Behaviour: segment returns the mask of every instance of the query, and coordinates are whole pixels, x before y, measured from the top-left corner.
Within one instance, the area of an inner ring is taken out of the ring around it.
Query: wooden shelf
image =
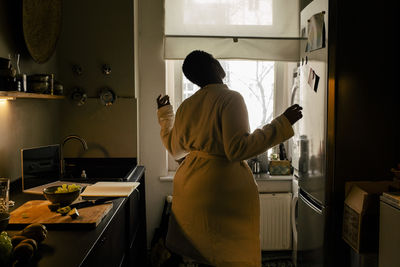
[[[14,98],[19,99],[17,98],[34,99],[65,99],[65,96],[59,95],[42,94],[34,93],[29,93],[14,91],[0,91],[0,98],[3,97],[7,97]]]

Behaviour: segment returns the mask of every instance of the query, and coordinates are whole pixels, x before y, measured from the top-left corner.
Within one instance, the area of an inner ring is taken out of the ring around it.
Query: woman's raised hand
[[[296,122],[303,117],[301,110],[302,110],[302,107],[297,104],[295,104],[286,109],[284,113],[283,113],[292,125]]]
[[[169,97],[170,96],[166,95],[162,97],[161,98],[161,93],[157,98],[156,102],[157,102],[158,109],[164,106],[169,105],[170,105]]]

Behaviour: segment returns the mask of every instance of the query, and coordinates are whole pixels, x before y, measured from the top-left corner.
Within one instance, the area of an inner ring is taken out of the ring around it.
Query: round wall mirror
[[[60,34],[62,15],[62,0],[23,0],[22,9],[22,23],[25,42],[28,50],[34,61],[38,63],[43,63],[49,60],[54,52]]]

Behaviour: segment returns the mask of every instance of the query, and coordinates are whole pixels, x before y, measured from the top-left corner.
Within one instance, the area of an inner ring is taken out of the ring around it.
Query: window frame
[[[274,68],[274,87],[273,98],[274,104],[272,117],[275,118],[279,115],[282,114],[285,109],[290,103],[290,96],[288,92],[293,82],[291,78],[293,74],[293,69],[298,65],[294,62],[283,62],[275,61]],[[166,94],[170,95],[170,100],[175,112],[183,100],[183,74],[181,68],[183,60],[165,60],[166,68]],[[168,172],[175,172],[179,165],[171,155],[166,150],[167,156],[167,160]],[[275,154],[276,148],[272,148],[271,152]],[[178,64],[175,62],[181,62]]]

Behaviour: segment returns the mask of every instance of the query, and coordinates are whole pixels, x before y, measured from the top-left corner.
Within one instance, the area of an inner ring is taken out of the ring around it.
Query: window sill
[[[169,173],[165,176],[160,176],[160,181],[163,182],[173,182],[174,177],[175,173],[174,171],[172,172],[167,172]]]
[[[270,175],[266,173],[262,173],[258,174],[253,174],[255,180],[267,180],[271,181],[276,180],[283,180],[281,181],[287,180],[291,180],[293,179],[293,175]],[[165,176],[160,176],[159,178],[161,182],[173,182],[174,177],[175,173],[174,171],[170,172],[167,172],[169,173]]]

